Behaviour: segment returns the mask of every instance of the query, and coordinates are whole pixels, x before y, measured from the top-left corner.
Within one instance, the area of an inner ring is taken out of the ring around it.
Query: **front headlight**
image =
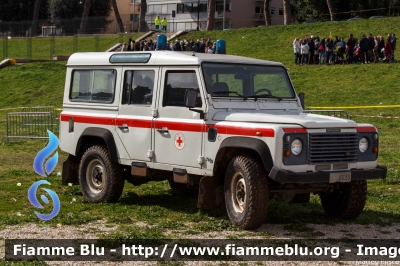
[[[295,139],[291,144],[291,150],[292,154],[297,156],[298,155],[301,153],[302,149],[302,143],[299,139]]]
[[[360,139],[359,144],[359,148],[360,152],[364,153],[365,152],[368,150],[368,145],[369,147],[368,140],[364,137]]]

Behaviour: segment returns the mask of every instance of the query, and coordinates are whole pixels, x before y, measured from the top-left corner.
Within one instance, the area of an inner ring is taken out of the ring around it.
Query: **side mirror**
[[[304,110],[305,104],[305,93],[302,93],[302,92],[298,94],[299,99],[300,99],[301,106]]]
[[[198,92],[194,89],[187,89],[185,93],[185,106],[189,108],[194,108],[196,105],[197,96]]]

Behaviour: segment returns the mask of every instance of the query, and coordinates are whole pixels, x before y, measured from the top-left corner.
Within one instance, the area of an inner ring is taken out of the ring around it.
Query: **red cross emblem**
[[[175,136],[175,147],[179,150],[183,149],[185,145],[185,139],[183,134],[181,133],[177,133]]]

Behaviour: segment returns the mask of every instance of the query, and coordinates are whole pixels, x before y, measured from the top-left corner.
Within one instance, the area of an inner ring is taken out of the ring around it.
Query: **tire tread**
[[[237,222],[230,220],[235,224],[246,230],[253,229],[260,227],[265,220],[267,215],[269,194],[268,189],[267,175],[265,170],[260,162],[252,157],[243,155],[241,155],[233,158],[229,164],[228,169],[232,167],[241,169],[248,178],[247,196],[248,204],[248,208],[247,213],[244,219]],[[229,202],[226,198],[227,204]]]

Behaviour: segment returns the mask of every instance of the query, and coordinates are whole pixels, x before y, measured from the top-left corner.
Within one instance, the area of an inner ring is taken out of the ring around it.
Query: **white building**
[[[207,22],[207,0],[147,0],[147,6],[146,20],[150,29],[154,29],[154,18],[158,15],[161,19],[165,17],[168,22],[168,31],[195,30],[199,26],[199,30],[205,30]],[[214,29],[223,29],[223,21],[225,18],[225,29],[233,28],[232,29],[265,25],[263,11],[264,13],[264,0],[227,0],[223,1],[219,0],[216,4]],[[282,0],[270,0],[270,11],[272,25],[276,25],[283,24],[283,5]],[[174,10],[175,12],[175,17],[171,17]],[[224,1],[225,3],[225,15],[224,12]]]

